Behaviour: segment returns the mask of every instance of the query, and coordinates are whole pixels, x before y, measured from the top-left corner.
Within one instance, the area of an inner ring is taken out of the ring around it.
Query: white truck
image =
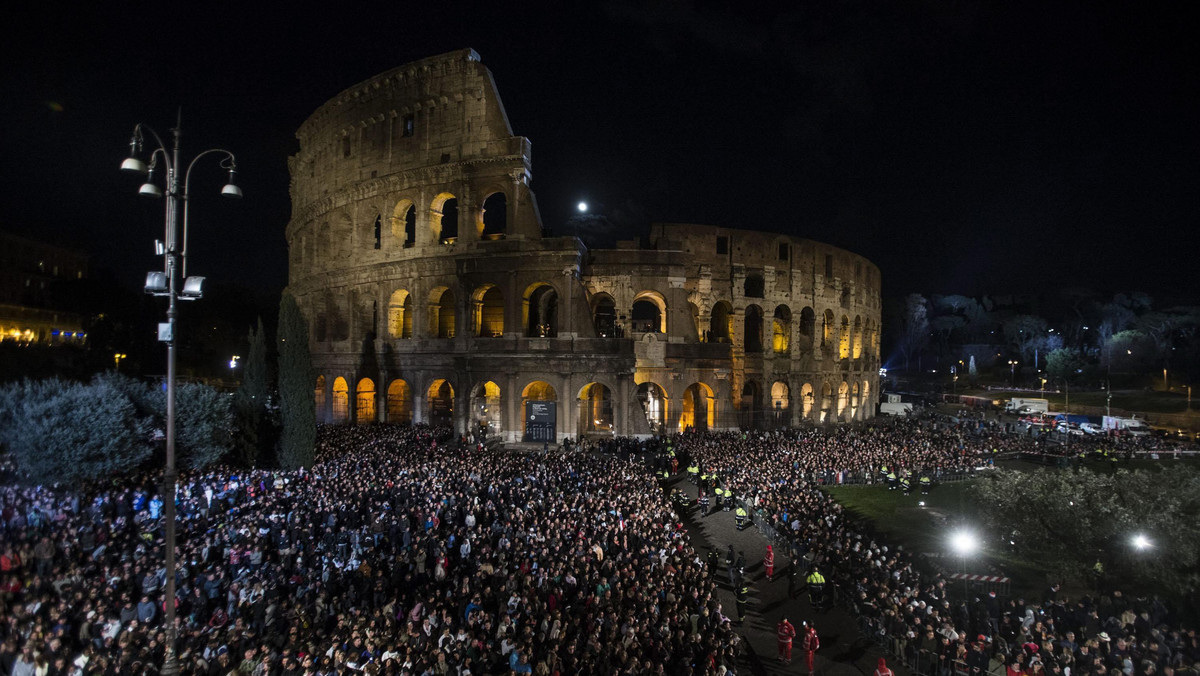
[[[1112,416],[1103,416],[1102,422],[1102,426],[1104,430],[1112,432],[1123,432],[1133,436],[1145,436],[1151,433],[1150,428],[1146,425],[1145,421],[1137,418],[1128,418]]]
[[[1034,413],[1049,413],[1049,401],[1043,398],[1011,398],[1006,404],[1005,411],[1011,413],[1023,414]]]
[[[879,415],[900,416],[908,416],[913,410],[913,404],[909,402],[882,402],[879,406]]]

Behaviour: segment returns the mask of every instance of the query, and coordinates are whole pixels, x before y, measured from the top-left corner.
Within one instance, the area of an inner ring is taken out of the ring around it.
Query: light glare
[[[1139,550],[1143,550],[1152,546],[1151,541],[1143,534],[1138,534],[1133,537],[1132,542],[1135,547]]]
[[[967,531],[959,531],[951,535],[950,543],[955,552],[962,556],[966,556],[974,552],[978,547],[978,541],[974,534]]]
[[[582,201],[577,204],[577,208],[579,212],[583,213],[588,211],[588,204],[584,201]]]

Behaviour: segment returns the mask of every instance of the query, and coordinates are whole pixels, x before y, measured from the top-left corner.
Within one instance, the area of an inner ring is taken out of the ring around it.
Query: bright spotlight
[[[1143,534],[1136,534],[1132,539],[1132,543],[1135,548],[1139,550],[1144,550],[1151,547],[1152,545],[1151,541]]]
[[[588,204],[584,201],[582,201],[577,204],[577,210],[582,213],[588,211]]]
[[[961,556],[967,556],[976,551],[979,545],[977,538],[973,533],[966,531],[959,531],[952,534],[950,539],[950,543],[955,552]]]

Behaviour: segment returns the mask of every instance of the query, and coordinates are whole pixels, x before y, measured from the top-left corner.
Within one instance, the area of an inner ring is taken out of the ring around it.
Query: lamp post
[[[1015,360],[1009,360],[1008,363],[1010,366],[1010,385],[1015,388],[1015,366],[1018,362]]]
[[[966,559],[978,549],[979,542],[975,534],[967,530],[960,530],[951,534],[950,541],[951,548],[959,555],[964,584],[964,600],[969,599],[969,583],[966,576]]]
[[[164,490],[164,538],[165,560],[164,615],[166,634],[164,663],[161,672],[164,676],[173,676],[180,671],[176,653],[177,633],[175,624],[176,608],[175,498],[177,477],[175,452],[176,382],[176,346],[177,300],[198,300],[203,294],[204,277],[186,277],[189,187],[192,168],[201,157],[211,154],[221,155],[221,168],[228,171],[228,179],[220,194],[229,197],[242,197],[241,191],[234,183],[236,160],[232,152],[222,149],[209,149],[198,154],[188,163],[181,180],[180,140],[181,127],[179,117],[172,131],[173,143],[169,150],[159,135],[150,127],[139,123],[134,129],[130,143],[130,156],[121,165],[122,170],[148,174],[138,193],[150,197],[164,197],[164,191],[153,181],[159,161],[165,166],[165,197],[164,240],[156,243],[157,253],[163,255],[163,272],[151,271],[146,276],[145,293],[168,298],[167,321],[158,325],[159,341],[167,344],[167,373]],[[147,134],[151,137],[149,166],[138,158]],[[182,202],[182,234],[178,226]]]

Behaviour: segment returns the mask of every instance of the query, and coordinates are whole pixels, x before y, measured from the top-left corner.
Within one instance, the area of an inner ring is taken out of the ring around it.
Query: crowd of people
[[[319,435],[318,461],[309,472],[211,470],[181,477],[178,497],[177,654],[183,674],[275,676],[369,674],[727,674],[735,665],[739,639],[714,594],[715,582],[647,467],[616,455],[578,454],[563,458],[446,446],[446,435],[421,427],[324,428]],[[146,476],[144,482],[74,489],[7,486],[0,493],[3,515],[3,587],[0,591],[0,673],[19,676],[157,673],[167,650],[160,498]]]
[[[1008,671],[1006,676],[1039,676],[1051,673],[1085,676],[1140,676],[1194,669],[1200,657],[1200,644],[1193,629],[1183,630],[1158,599],[1127,599],[1118,591],[1072,599],[1058,597],[1056,586],[1038,602],[997,598],[994,593],[967,600],[951,594],[945,579],[934,570],[921,566],[912,553],[888,544],[857,528],[840,504],[819,486],[848,479],[878,481],[893,473],[937,477],[987,466],[999,454],[1037,449],[1043,443],[1026,435],[1006,432],[1002,425],[930,417],[838,428],[829,434],[819,429],[764,432],[687,433],[679,438],[673,448],[714,485],[724,486],[755,511],[786,548],[794,571],[823,573],[844,602],[872,631],[890,639],[890,646],[915,669],[930,676]]]

